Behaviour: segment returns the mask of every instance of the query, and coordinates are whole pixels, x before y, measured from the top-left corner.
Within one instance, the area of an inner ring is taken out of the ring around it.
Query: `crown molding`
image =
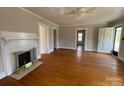
[[[17,7],[20,9],[26,12],[39,18],[43,20],[56,26],[59,27],[59,25],[54,23],[51,21],[41,16],[40,16],[33,12],[27,9],[22,7]]]
[[[81,26],[87,27],[88,26],[104,26],[108,24],[109,23],[102,23],[98,24],[90,24],[88,25],[78,24],[66,25],[58,25],[61,27],[68,27],[71,26],[69,27]]]

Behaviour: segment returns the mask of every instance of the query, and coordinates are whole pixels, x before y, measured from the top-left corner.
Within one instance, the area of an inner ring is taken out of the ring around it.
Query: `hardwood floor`
[[[97,53],[93,52],[78,52],[73,50],[59,49],[54,52],[50,54],[47,54],[42,56],[42,60],[44,63],[20,80],[16,80],[10,77],[5,78],[1,80],[0,81],[0,85],[15,85],[13,86],[20,85],[46,85],[44,86],[48,85],[50,86],[53,85],[57,86],[60,85],[60,86],[67,85],[76,85],[74,86],[81,85],[124,85],[124,62],[122,62],[110,55]]]

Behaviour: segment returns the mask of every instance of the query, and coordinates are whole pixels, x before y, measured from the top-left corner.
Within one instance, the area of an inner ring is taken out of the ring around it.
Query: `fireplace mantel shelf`
[[[26,40],[35,39],[39,39],[39,37],[15,37],[17,38],[13,37],[15,38],[9,37],[1,37],[2,39],[6,41],[17,40]]]

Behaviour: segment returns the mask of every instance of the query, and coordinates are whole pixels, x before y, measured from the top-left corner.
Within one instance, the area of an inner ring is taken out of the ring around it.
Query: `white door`
[[[106,53],[111,53],[113,48],[113,43],[114,39],[113,41],[114,37],[114,29],[112,28],[101,28],[100,27],[99,32],[98,36],[99,34],[98,39],[98,47],[97,51],[99,52]]]

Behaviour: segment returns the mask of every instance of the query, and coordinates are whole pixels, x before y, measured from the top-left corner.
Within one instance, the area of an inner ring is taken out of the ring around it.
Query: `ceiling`
[[[31,10],[29,11],[33,12],[38,15],[43,17],[59,25],[87,25],[96,24],[100,24],[112,21],[123,17],[124,15],[124,8],[118,7],[120,8],[116,7],[95,7],[97,8],[93,7],[81,7],[84,8],[86,10],[91,9],[90,13],[88,10],[89,13],[85,13],[85,15],[81,15],[80,13],[75,12],[76,8],[78,10],[79,7],[26,7],[26,9]]]

